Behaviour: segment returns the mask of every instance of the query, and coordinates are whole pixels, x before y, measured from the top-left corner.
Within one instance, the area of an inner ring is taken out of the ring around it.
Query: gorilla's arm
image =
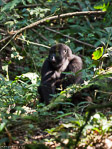
[[[74,72],[75,76],[75,78],[74,83],[72,80],[72,83],[79,84],[77,83],[82,83],[81,77],[81,73],[82,65],[83,65],[82,60],[79,56],[75,55],[74,54],[68,66],[68,71],[70,72]]]
[[[52,98],[51,95],[51,94],[55,94],[55,89],[56,89],[55,85],[56,79],[56,71],[54,70],[53,69],[48,59],[46,59],[42,67],[41,74],[41,84],[38,89],[38,91],[41,97],[40,102],[46,102],[44,103],[48,104],[50,99]]]
[[[62,82],[63,88],[64,89],[71,84],[79,84],[83,83],[82,77],[80,76],[82,76],[81,72],[82,66],[83,65],[82,60],[79,56],[72,54],[70,58],[69,56],[69,63],[66,70],[65,71],[65,72],[69,72],[69,74],[65,74],[65,77],[62,73],[62,78],[64,78]]]

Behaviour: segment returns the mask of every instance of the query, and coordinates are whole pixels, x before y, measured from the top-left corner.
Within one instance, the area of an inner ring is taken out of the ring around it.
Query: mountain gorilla
[[[47,104],[49,104],[50,99],[52,98],[51,94],[54,94],[58,92],[57,88],[60,88],[61,85],[62,89],[64,89],[68,86],[72,84],[76,84],[81,83],[82,79],[81,78],[81,74],[80,70],[82,69],[82,61],[80,57],[74,54],[73,55],[71,50],[67,45],[60,43],[51,47],[48,58],[45,61],[42,67],[41,74],[41,83],[38,89],[38,91],[40,95],[40,102],[44,102]],[[68,74],[66,72],[72,72]]]

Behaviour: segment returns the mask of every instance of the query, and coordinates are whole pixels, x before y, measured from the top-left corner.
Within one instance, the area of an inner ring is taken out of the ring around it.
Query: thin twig
[[[0,43],[4,42],[5,41],[11,37],[12,36],[8,36],[6,37],[1,40],[0,39]]]
[[[88,17],[86,16],[84,16],[85,19],[89,25],[91,29],[95,29],[94,28],[90,22]],[[83,9],[81,5],[81,0],[78,2],[78,6],[79,5],[81,11],[83,11]]]
[[[68,35],[64,35],[64,34],[59,32],[55,30],[53,30],[47,27],[44,28],[46,29],[60,35],[66,38],[72,39],[74,41],[78,43],[82,44],[86,46],[88,46],[92,48],[96,48],[96,47],[90,44],[84,42],[76,39],[72,37],[71,37]]]
[[[36,33],[42,38],[46,41],[48,42],[48,39],[43,35],[34,29],[31,29]]]
[[[87,110],[88,110],[91,111],[89,110],[99,109],[108,108],[112,108],[112,102],[108,102],[104,104],[92,105],[88,106]]]
[[[13,37],[11,36],[12,37],[6,44],[6,45],[1,48],[0,52],[5,48],[6,48],[7,45],[15,38],[17,34],[13,35]]]
[[[13,141],[12,136],[8,129],[7,128],[6,126],[5,129],[7,135],[9,139],[9,145],[11,145]]]
[[[51,47],[41,44],[32,42],[18,37],[16,38],[22,41],[27,42],[29,44],[35,45],[47,48],[49,49]]]
[[[40,4],[34,4],[30,5],[22,5],[15,7],[19,9],[28,8],[34,8],[38,6],[40,6]]]

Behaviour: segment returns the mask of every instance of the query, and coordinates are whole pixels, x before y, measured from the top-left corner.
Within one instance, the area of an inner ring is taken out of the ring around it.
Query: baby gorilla
[[[64,89],[68,86],[72,84],[76,84],[81,83],[82,79],[81,78],[81,72],[79,72],[82,68],[82,61],[80,57],[73,54],[71,50],[67,45],[60,43],[51,47],[48,58],[45,61],[42,67],[41,74],[41,83],[38,89],[38,91],[40,95],[40,102],[44,102],[47,104],[49,104],[50,99],[52,98],[51,94],[54,94],[58,92],[56,91],[60,92],[56,89],[62,87],[62,89]],[[72,72],[69,74],[65,73],[67,72]]]

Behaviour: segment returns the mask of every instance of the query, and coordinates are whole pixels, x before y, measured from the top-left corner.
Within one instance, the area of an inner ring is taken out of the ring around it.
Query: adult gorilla
[[[50,99],[52,98],[51,94],[54,94],[58,92],[57,88],[60,88],[61,85],[62,89],[64,89],[68,86],[72,84],[77,84],[82,82],[81,76],[81,72],[80,71],[82,68],[82,61],[80,57],[74,54],[73,55],[71,50],[67,45],[60,43],[51,47],[51,48],[49,51],[49,55],[47,59],[45,61],[42,67],[41,74],[41,83],[38,89],[38,91],[40,95],[40,102],[44,102],[47,104],[49,104]],[[66,72],[72,72],[68,74]]]

